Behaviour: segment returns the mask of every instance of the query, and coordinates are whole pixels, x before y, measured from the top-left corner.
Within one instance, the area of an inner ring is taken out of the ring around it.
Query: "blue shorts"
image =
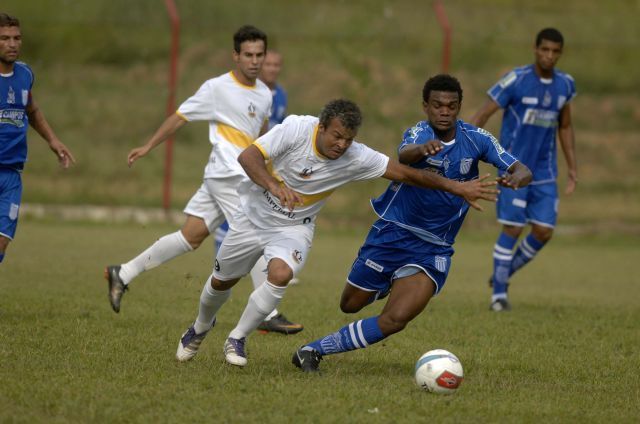
[[[353,264],[347,280],[349,284],[366,291],[375,292],[375,299],[385,297],[390,290],[394,280],[412,275],[423,271],[436,285],[435,295],[441,291],[445,283],[451,264],[451,257],[454,251],[452,247],[435,245],[419,238],[411,232],[389,222],[378,220],[373,225]]]
[[[15,234],[18,220],[18,215],[21,199],[22,189],[21,176],[18,171],[11,169],[0,167],[0,235],[13,240]]]
[[[558,197],[557,184],[553,182],[536,185],[530,185],[517,190],[501,187],[497,205],[497,218],[500,223],[508,225],[523,226],[529,223],[540,225],[545,227],[554,228],[556,224],[559,199]]]

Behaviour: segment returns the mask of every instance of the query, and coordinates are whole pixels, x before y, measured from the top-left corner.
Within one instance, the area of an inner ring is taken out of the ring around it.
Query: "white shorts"
[[[203,219],[210,233],[213,233],[225,220],[230,221],[239,208],[240,204],[237,188],[242,181],[246,180],[245,176],[238,175],[228,178],[206,178],[201,186],[189,201],[184,210],[184,213],[190,215]]]
[[[304,265],[311,247],[315,224],[306,224],[265,229],[255,226],[246,216],[243,212],[239,211],[230,223],[230,228],[217,254],[213,274],[216,279],[226,281],[242,277],[249,272],[260,257],[264,255],[267,263],[274,258],[278,258],[284,261],[292,270],[294,276],[300,272]]]

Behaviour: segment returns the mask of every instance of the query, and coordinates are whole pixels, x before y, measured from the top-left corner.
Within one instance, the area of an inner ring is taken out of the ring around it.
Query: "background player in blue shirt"
[[[355,313],[371,302],[389,295],[388,300],[380,315],[353,322],[333,333],[305,345],[294,354],[292,362],[304,371],[317,371],[320,359],[325,355],[343,352],[366,347],[402,330],[414,318],[423,311],[431,298],[442,290],[451,265],[452,245],[469,208],[464,199],[443,191],[420,188],[393,181],[384,193],[371,203],[379,218],[373,225],[354,262],[343,291],[340,306],[344,313]],[[480,160],[491,163],[504,173],[497,180],[503,186],[516,188],[524,186],[531,180],[530,170],[502,148],[492,134],[457,119],[462,99],[462,90],[458,81],[450,75],[437,75],[426,82],[423,91],[423,107],[429,121],[422,121],[406,131],[398,150],[400,162],[428,172],[434,172],[452,180],[467,181],[479,178],[478,164]]]
[[[490,282],[494,287],[490,310],[503,311],[511,309],[506,295],[510,276],[531,260],[550,239],[556,222],[558,204],[556,131],[559,135],[560,143],[568,166],[568,178],[565,193],[569,195],[575,190],[577,179],[574,133],[571,120],[570,102],[576,93],[573,77],[554,68],[563,50],[563,37],[557,29],[547,28],[537,34],[534,51],[536,63],[516,68],[509,72],[488,91],[489,99],[469,121],[481,128],[499,108],[504,109],[500,140],[505,149],[517,157],[530,168],[533,174],[533,181],[526,189],[517,191],[506,189],[501,191],[497,205],[497,217],[503,228],[494,247],[494,269]],[[531,231],[513,252],[514,247],[526,223],[531,223]]]
[[[27,64],[18,61],[22,42],[19,19],[0,12],[0,262],[2,262],[8,245],[15,235],[22,192],[21,173],[27,158],[27,131],[29,123],[45,140],[58,159],[62,167],[66,168],[74,162],[74,158],[65,145],[61,143],[49,125],[42,112],[35,103],[32,92],[34,77],[32,70]]]

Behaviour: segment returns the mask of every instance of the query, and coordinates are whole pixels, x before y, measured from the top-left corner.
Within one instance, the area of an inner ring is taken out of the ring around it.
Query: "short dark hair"
[[[450,75],[446,74],[439,74],[428,79],[424,86],[423,91],[423,101],[427,104],[431,91],[457,92],[459,97],[459,101],[461,104],[463,96],[463,92],[460,84],[458,80],[454,77]]]
[[[542,40],[546,40],[558,43],[563,47],[564,41],[563,35],[557,29],[553,28],[545,28],[538,33],[536,37],[536,47],[540,46]]]
[[[330,123],[334,118],[338,118],[345,128],[351,130],[357,130],[360,126],[362,122],[362,114],[357,104],[349,100],[343,99],[337,99],[331,101],[324,106],[320,114],[319,121],[324,128],[328,127]]]
[[[233,37],[234,45],[234,49],[236,53],[240,53],[241,49],[241,43],[248,41],[253,41],[262,40],[264,43],[264,49],[266,53],[267,47],[267,35],[262,31],[255,27],[251,25],[244,25],[238,29],[235,33]]]
[[[20,24],[18,19],[5,13],[0,13],[0,27],[20,27]]]

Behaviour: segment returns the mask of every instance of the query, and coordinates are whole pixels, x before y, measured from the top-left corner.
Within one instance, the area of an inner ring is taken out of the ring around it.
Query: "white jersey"
[[[315,223],[316,216],[325,203],[329,195],[337,188],[351,181],[373,179],[382,176],[386,171],[389,157],[355,141],[339,159],[331,160],[321,155],[316,148],[316,139],[319,121],[318,117],[290,115],[282,124],[276,126],[254,142],[265,158],[271,160],[274,172],[289,187],[302,195],[303,205],[297,205],[292,212],[281,205],[278,198],[251,181],[244,182],[238,187],[242,209],[251,222],[261,228]]]
[[[176,113],[187,121],[209,121],[209,139],[213,146],[209,160],[205,168],[204,178],[222,178],[237,175],[247,175],[237,161],[237,156],[257,138],[264,123],[268,120],[272,101],[272,95],[270,89],[258,79],[253,87],[240,83],[231,71],[218,77],[205,81],[195,94],[180,105]]]

